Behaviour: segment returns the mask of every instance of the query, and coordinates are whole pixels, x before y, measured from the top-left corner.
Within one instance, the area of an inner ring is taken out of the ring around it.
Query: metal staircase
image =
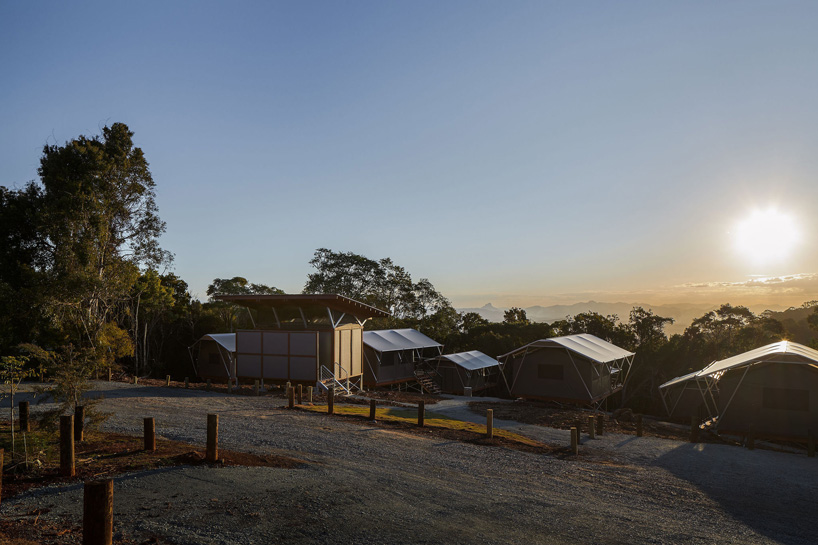
[[[321,364],[319,379],[317,385],[325,391],[332,389],[343,392],[348,395],[352,394],[352,390],[356,389],[360,392],[363,392],[360,383],[356,383],[348,379],[339,379],[334,375],[332,371],[325,366]],[[347,375],[346,370],[339,366]]]
[[[414,374],[417,382],[423,392],[436,395],[442,393],[434,378],[437,374],[433,371],[422,369],[415,369]]]

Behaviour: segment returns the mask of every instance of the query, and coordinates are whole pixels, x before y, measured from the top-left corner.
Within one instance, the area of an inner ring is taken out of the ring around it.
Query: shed
[[[362,386],[363,370],[363,351],[362,336],[364,322],[373,317],[389,317],[388,313],[352,299],[334,294],[284,294],[280,295],[220,295],[215,298],[255,310],[254,329],[236,331],[236,356],[235,373],[238,379],[260,379],[278,383],[291,382],[311,384],[332,382],[343,387],[352,383]]]
[[[633,361],[635,354],[590,334],[577,334],[566,336],[537,340],[499,357],[508,390],[512,396],[533,399],[551,400],[586,405],[597,405],[622,388]]]
[[[424,359],[440,355],[442,351],[442,345],[416,330],[406,329],[375,330],[363,332],[364,358],[364,384],[368,386],[386,386],[415,380],[415,369],[416,363]]]
[[[205,334],[193,344],[189,349],[197,376],[204,378],[229,380],[235,378],[236,346],[236,333]]]
[[[756,435],[777,439],[805,439],[810,431],[818,431],[818,351],[800,344],[788,341],[782,341],[763,346],[710,364],[692,376],[679,377],[676,381],[707,380],[706,388],[702,393],[703,402],[708,402],[708,414],[705,423],[711,425],[720,432],[744,434],[749,432],[751,428]],[[669,389],[679,382],[670,381],[660,386],[663,398],[667,398]]]
[[[470,387],[475,393],[498,385],[500,370],[500,362],[479,351],[470,351],[451,354],[441,355],[426,361],[426,365],[431,367],[437,376],[436,381],[442,392],[463,395],[465,387]]]

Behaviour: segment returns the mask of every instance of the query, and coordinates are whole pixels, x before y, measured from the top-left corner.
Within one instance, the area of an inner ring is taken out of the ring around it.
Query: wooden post
[[[424,426],[425,412],[425,403],[422,399],[418,404],[418,424],[419,428]]]
[[[207,414],[207,432],[206,455],[206,461],[211,462],[216,462],[218,458],[218,425],[219,419],[218,414]]]
[[[372,399],[370,401],[370,409],[369,418],[372,422],[376,420],[376,407],[377,405],[376,400]]]
[[[288,406],[289,410],[294,408],[294,404],[295,390],[293,387],[290,387],[287,392],[288,396]]]
[[[582,425],[582,421],[579,419],[577,419],[575,423],[575,426],[577,431],[578,437],[581,435]]]
[[[74,430],[73,415],[64,415],[60,417],[60,472],[62,476],[73,477],[75,473],[74,440]]]
[[[299,383],[297,393],[297,397],[298,405],[302,405],[303,403],[303,385]]]
[[[689,442],[694,443],[698,442],[699,422],[697,416],[693,415],[691,418],[690,431],[689,438]]]
[[[487,415],[486,434],[488,439],[493,439],[493,409],[487,409]]]
[[[108,381],[109,382],[113,381],[112,380],[112,371],[110,367],[109,367],[107,371]]]
[[[308,400],[309,404],[312,404],[313,402],[313,395],[314,387],[311,386],[308,390]]]
[[[19,428],[20,432],[30,432],[30,420],[29,418],[30,414],[29,401],[23,401],[19,403]]]
[[[254,391],[254,396],[258,396],[259,394],[259,382],[260,381],[256,380],[254,382],[254,388],[253,393]]]
[[[597,422],[596,420],[597,428],[597,435],[602,436],[603,436],[604,432],[604,415],[600,414],[601,415],[597,415]]]
[[[113,532],[113,479],[86,481],[84,485],[83,518],[83,545],[111,545]]]
[[[592,414],[588,418],[589,438],[591,439],[595,439],[595,418]]]
[[[206,379],[206,391],[210,391],[211,389],[211,379]]]
[[[332,387],[328,390],[327,394],[327,398],[328,402],[327,408],[328,414],[333,414],[334,412],[334,387]]]
[[[80,405],[75,407],[74,423],[73,421],[74,429],[74,442],[80,442],[84,440],[84,423],[85,417],[84,410],[84,406]]]
[[[755,446],[755,436],[754,429],[753,425],[750,425],[749,428],[746,441],[746,445],[749,450],[754,450]]]
[[[578,454],[578,431],[576,427],[570,427],[570,443],[571,451],[574,455]]]
[[[133,378],[133,384],[136,385],[138,384],[138,376],[135,375]]]
[[[169,387],[170,385],[171,380],[171,376],[170,375],[166,375],[166,386]]]
[[[292,386],[291,385],[290,381],[287,381],[286,384],[286,389],[288,389]]]
[[[185,377],[184,382],[184,387],[187,388],[189,387],[189,377]]]
[[[2,470],[4,463],[4,449],[0,447],[0,503],[2,503],[2,482],[3,474]]]
[[[643,418],[641,414],[637,414],[636,417],[636,433],[637,437],[642,437],[643,435]]]
[[[807,453],[808,457],[815,457],[815,438],[811,431],[812,430],[808,430],[807,447]]]
[[[144,420],[144,450],[152,452],[156,451],[155,426],[155,419],[152,417],[145,417]]]

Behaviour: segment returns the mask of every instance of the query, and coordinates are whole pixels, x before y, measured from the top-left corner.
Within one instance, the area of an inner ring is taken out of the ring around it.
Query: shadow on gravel
[[[758,450],[751,450],[722,445],[687,443],[656,459],[655,465],[690,483],[719,504],[726,513],[761,534],[782,544],[795,545],[815,543],[817,532],[814,524],[815,510],[815,497],[818,492],[818,461],[800,455]]]

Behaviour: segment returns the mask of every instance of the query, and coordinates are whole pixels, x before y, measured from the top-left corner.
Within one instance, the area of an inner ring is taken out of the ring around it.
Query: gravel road
[[[583,445],[583,454],[576,460],[427,438],[330,417],[280,409],[281,399],[221,395],[198,391],[99,382],[91,395],[105,395],[99,408],[114,413],[104,428],[139,435],[143,416],[155,416],[158,436],[204,445],[208,411],[220,414],[220,447],[286,455],[306,461],[300,469],[180,467],[132,473],[115,479],[115,531],[124,535],[179,544],[354,543],[359,544],[402,543],[668,543],[761,543],[814,544],[817,540],[818,460],[797,455],[716,445],[695,445],[653,438],[607,435]],[[20,517],[36,508],[48,508],[47,517],[67,516],[81,522],[81,484],[33,490],[2,504],[2,517]]]

